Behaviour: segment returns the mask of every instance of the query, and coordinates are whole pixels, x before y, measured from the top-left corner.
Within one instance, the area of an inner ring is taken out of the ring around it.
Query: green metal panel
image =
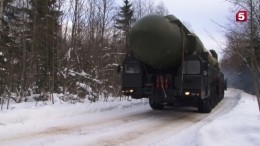
[[[130,32],[130,37],[129,44],[130,48],[136,57],[140,59],[143,62],[153,67],[158,68],[171,67],[177,65],[181,61],[182,45],[181,32],[179,27],[175,24],[170,22],[166,17],[158,15],[151,15],[143,18],[138,21],[133,27]]]
[[[171,15],[166,16],[156,15],[149,15],[144,17],[137,21],[130,31],[129,44],[131,51],[138,59],[146,64],[151,66],[155,68],[166,68],[173,67],[180,64],[182,57],[183,52],[191,54],[195,53],[199,55],[206,52],[207,56],[204,59],[208,61],[211,65],[219,69],[218,60],[212,56],[211,53],[206,50],[203,45],[199,38],[194,34],[189,31],[175,16]],[[190,51],[186,49],[188,49],[188,36],[191,36],[195,38],[194,50]]]

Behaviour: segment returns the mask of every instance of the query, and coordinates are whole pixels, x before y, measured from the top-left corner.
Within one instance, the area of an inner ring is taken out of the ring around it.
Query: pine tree
[[[15,88],[19,86],[19,80],[18,76],[19,72],[19,59],[21,52],[21,50],[19,46],[20,42],[17,35],[20,30],[21,32],[21,29],[19,29],[20,24],[20,20],[19,15],[20,9],[13,4],[13,0],[6,0],[2,2],[2,15],[0,37],[0,51],[4,54],[6,62],[4,66],[5,72],[9,73],[4,76],[2,76],[3,82],[4,80],[5,85],[10,91],[14,91]]]
[[[57,48],[59,37],[58,35],[60,30],[59,21],[59,17],[61,14],[57,9],[57,0],[50,0],[46,1],[40,0],[30,0],[31,7],[33,7],[29,11],[30,19],[32,20],[31,27],[32,44],[31,47],[33,58],[32,64],[31,68],[34,70],[35,74],[36,85],[38,86],[40,90],[49,90],[52,88],[57,89]]]
[[[6,67],[5,69],[6,65],[6,62],[4,54],[0,51],[0,96],[4,93],[5,87],[4,88],[5,84],[4,85],[5,81],[4,78],[7,74],[6,73]]]
[[[15,11],[14,13],[15,8],[11,5],[12,1],[13,0],[6,0],[1,2],[1,21],[0,38],[0,51],[5,52],[9,49],[14,42],[13,41],[13,35],[11,35],[11,30],[10,25],[13,20],[16,19],[15,16]]]
[[[125,40],[126,50],[127,48],[127,42],[131,25],[134,21],[133,16],[133,12],[132,5],[128,0],[124,0],[124,6],[120,7],[120,10],[116,19],[116,23],[115,27],[120,30],[123,31]]]
[[[2,29],[2,23],[3,13],[3,9],[4,5],[3,7],[4,4],[2,0],[0,2],[0,33]]]

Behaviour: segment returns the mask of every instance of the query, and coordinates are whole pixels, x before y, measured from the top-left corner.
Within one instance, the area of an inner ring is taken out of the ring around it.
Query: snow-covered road
[[[64,104],[59,104],[33,107],[34,104],[29,104],[20,105],[12,110],[2,112],[0,118],[0,145],[29,145],[33,146],[40,145],[82,145],[86,146],[91,145],[175,145],[210,145],[210,143],[205,143],[203,128],[211,123],[216,119],[218,119],[230,112],[237,106],[240,100],[242,91],[233,89],[229,89],[226,93],[225,97],[213,110],[210,114],[204,114],[198,113],[196,108],[172,107],[162,111],[153,111],[146,102],[140,100],[129,102],[118,102],[87,104],[78,104],[74,105]],[[260,133],[260,125],[256,133]],[[256,140],[256,144],[260,144],[260,140]],[[260,119],[259,114],[256,118]]]

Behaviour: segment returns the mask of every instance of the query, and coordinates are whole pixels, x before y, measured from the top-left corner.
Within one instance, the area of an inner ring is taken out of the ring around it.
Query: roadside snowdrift
[[[201,128],[198,134],[197,139],[198,139],[197,144],[199,146],[260,146],[260,115],[258,110],[256,98],[249,94],[241,93],[241,98],[236,106],[228,113],[220,117],[215,119],[210,123]]]
[[[172,108],[161,111],[152,111],[146,100],[119,101],[88,103],[90,102],[72,104],[68,103],[61,104],[57,96],[54,106],[50,102],[46,105],[41,102],[35,107],[35,102],[29,102],[17,104],[15,103],[11,104],[9,110],[0,111],[0,146],[20,145],[18,146],[54,145],[135,145],[192,146],[260,146],[260,115],[258,110],[256,98],[239,90],[229,88],[224,99],[219,105],[214,108],[211,114],[201,114],[196,112],[196,109],[190,108]]]

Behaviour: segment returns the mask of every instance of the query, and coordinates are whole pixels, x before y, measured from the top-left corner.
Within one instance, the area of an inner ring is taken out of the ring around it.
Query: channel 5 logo
[[[236,22],[247,22],[248,14],[247,16],[247,11],[245,10],[241,10],[237,12],[236,15]]]

